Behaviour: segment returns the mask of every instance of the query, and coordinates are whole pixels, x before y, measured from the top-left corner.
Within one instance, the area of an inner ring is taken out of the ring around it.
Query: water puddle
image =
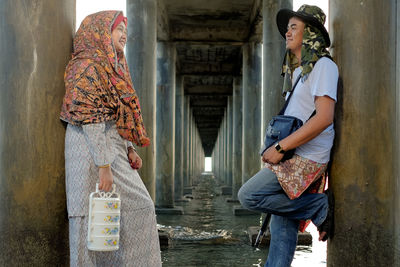
[[[212,176],[208,175],[202,177],[199,183],[193,191],[193,199],[189,202],[176,203],[184,208],[184,216],[162,214],[157,216],[159,230],[168,233],[170,237],[170,247],[162,249],[162,257],[163,267],[170,267],[225,266],[263,266],[267,257],[268,249],[264,247],[256,249],[251,246],[247,232],[248,227],[257,225],[260,221],[260,215],[234,216],[232,210],[233,206],[239,204],[226,202],[227,196],[220,195],[220,190]],[[315,227],[306,229],[312,233],[314,246],[298,246],[296,252],[292,267],[306,266],[311,267],[326,267],[326,244],[318,241],[318,234]]]

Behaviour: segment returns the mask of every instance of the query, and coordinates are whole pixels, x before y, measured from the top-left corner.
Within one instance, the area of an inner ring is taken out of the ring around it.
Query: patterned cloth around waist
[[[282,188],[290,199],[294,199],[298,197],[306,191],[309,193],[322,193],[324,190],[327,176],[325,172],[327,168],[327,163],[318,163],[295,154],[290,160],[276,164],[265,163],[265,167],[271,170],[275,173]],[[311,220],[301,220],[299,226],[299,231],[304,232]]]
[[[292,158],[284,162],[276,164],[272,164],[266,163],[265,167],[270,169],[275,173],[280,184],[283,189],[287,195],[290,199],[294,199],[298,197],[305,191],[315,182],[322,176],[322,180],[318,182],[317,188],[313,187],[315,193],[319,193],[323,192],[324,187],[325,183],[325,177],[324,173],[327,167],[327,163],[318,163],[295,154]]]

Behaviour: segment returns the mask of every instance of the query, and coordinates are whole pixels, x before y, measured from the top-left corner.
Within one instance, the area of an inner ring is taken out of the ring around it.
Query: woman
[[[133,87],[123,49],[127,39],[127,20],[120,11],[104,11],[90,15],[85,18],[77,32],[74,41],[74,53],[66,69],[65,76],[66,93],[62,104],[61,119],[68,123],[65,141],[66,187],[70,242],[70,266],[161,266],[160,249],[153,202],[137,172],[142,163],[131,142],[139,146],[146,146],[150,142],[144,127],[137,95]],[[89,251],[86,245],[88,216],[88,201],[90,192],[95,191],[95,183],[99,183],[99,190],[110,191],[114,183],[121,199],[121,222],[119,250],[111,252],[99,252]]]
[[[270,227],[271,235],[271,240],[268,258],[265,266],[282,267],[290,267],[296,247],[298,229],[303,231],[310,219],[318,228],[320,235],[319,240],[324,241],[332,236],[333,199],[330,194],[314,194],[323,191],[325,183],[324,173],[327,167],[334,138],[333,122],[337,91],[338,71],[336,64],[332,61],[326,48],[330,45],[329,35],[323,25],[325,21],[325,15],[321,9],[315,6],[302,5],[297,12],[286,9],[280,10],[277,15],[277,22],[279,31],[286,39],[286,55],[282,73],[285,77],[284,86],[284,93],[293,95],[283,115],[295,116],[303,121],[303,126],[293,133],[269,148],[263,154],[262,160],[266,163],[264,168],[243,185],[239,192],[239,199],[243,206],[252,210],[273,214]],[[282,162],[285,151],[296,149],[293,158]],[[290,83],[297,80],[294,84],[294,90]]]

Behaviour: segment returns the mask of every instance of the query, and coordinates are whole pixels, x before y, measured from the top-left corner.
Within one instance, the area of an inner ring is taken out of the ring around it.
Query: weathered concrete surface
[[[232,164],[233,167],[232,172],[232,199],[237,201],[237,194],[242,184],[242,100],[242,93],[243,87],[241,78],[237,78],[234,80],[233,91],[233,141]]]
[[[330,5],[330,26],[333,43],[333,56],[339,67],[339,71],[343,81],[343,88],[339,88],[339,100],[336,112],[336,137],[331,178],[331,185],[336,197],[335,216],[335,235],[328,245],[328,266],[400,266],[399,231],[399,149],[399,87],[398,64],[396,67],[396,56],[399,50],[396,23],[398,16],[398,1],[357,1],[331,0]]]
[[[127,53],[127,59],[134,85],[140,100],[143,118],[147,133],[151,140],[150,146],[143,148],[138,148],[138,152],[143,161],[143,166],[139,172],[142,179],[154,202],[155,199],[155,190],[156,186],[155,177],[155,166],[156,150],[155,146],[156,126],[156,58],[157,12],[157,2],[154,0],[127,0],[127,15],[129,23],[128,28]]]
[[[184,184],[183,180],[184,156],[184,102],[185,95],[184,97],[183,77],[179,75],[176,79],[176,95],[175,118],[175,179],[174,177],[175,185],[174,196],[175,200],[183,198],[183,190]]]
[[[251,1],[247,0],[236,0],[235,2],[222,0],[208,2],[205,5],[203,1],[168,0],[165,3],[169,15],[171,28],[171,38],[175,41],[183,40],[188,41],[242,41],[250,36],[254,27],[248,27],[256,22],[257,10],[260,0]]]
[[[284,104],[284,99],[282,96],[282,89],[283,79],[281,75],[281,70],[285,49],[285,39],[280,34],[276,25],[276,15],[279,10],[283,8],[292,9],[292,0],[264,0],[263,3],[263,109],[262,134],[265,135],[265,129],[268,122],[271,118],[277,114]]]
[[[156,160],[156,207],[161,208],[174,208],[174,185],[175,163],[175,109],[176,87],[175,80],[176,76],[175,67],[176,52],[174,43],[164,42],[158,42],[157,47],[157,99],[156,116],[157,120],[156,137],[156,145],[157,149]]]
[[[242,161],[242,182],[243,184],[256,173],[260,170],[261,162],[261,158],[259,152],[261,145],[261,66],[262,62],[261,57],[261,44],[255,43],[249,43],[243,46],[243,124],[242,147],[243,160]]]
[[[65,91],[63,79],[64,70],[72,51],[72,38],[75,28],[75,0],[60,1],[48,0],[38,1],[4,0],[0,2],[0,52],[1,56],[0,71],[0,87],[1,91],[0,106],[0,233],[2,241],[0,243],[0,266],[61,266],[68,262],[68,238],[65,193],[64,147],[64,137],[65,129],[59,118],[60,108]]]

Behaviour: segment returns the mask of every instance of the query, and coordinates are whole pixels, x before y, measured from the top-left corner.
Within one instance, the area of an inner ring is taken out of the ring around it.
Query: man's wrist
[[[286,152],[281,146],[278,141],[274,146],[277,151],[278,152],[282,154],[284,154]]]

